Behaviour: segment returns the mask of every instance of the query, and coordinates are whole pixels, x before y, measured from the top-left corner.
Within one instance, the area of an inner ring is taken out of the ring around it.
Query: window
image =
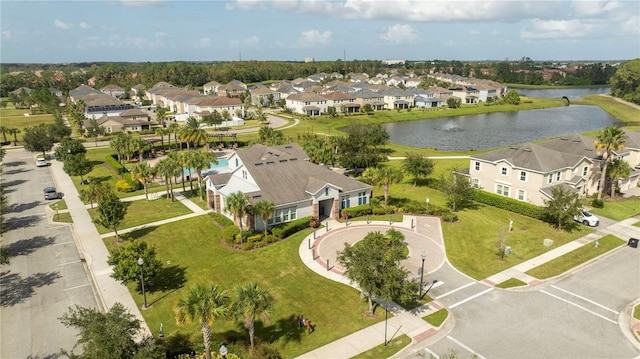
[[[527,173],[524,171],[520,171],[520,179],[522,182],[526,182],[527,178]]]
[[[508,169],[505,167],[501,167],[501,175],[505,176],[508,175]]]
[[[323,192],[325,192],[325,196],[328,196],[329,194],[329,188],[327,187],[325,187],[325,191]]]
[[[587,176],[588,174],[588,166],[586,166],[583,168],[582,175],[583,176]]]
[[[561,172],[557,172],[556,175],[556,181],[560,181],[561,177]]]
[[[242,171],[242,178],[246,180],[248,177],[247,171],[243,170]]]
[[[480,183],[479,178],[478,180],[477,178],[472,180],[472,186],[475,188],[480,188]]]
[[[274,220],[275,223],[280,223],[282,220],[282,210],[276,210]]]
[[[367,203],[367,199],[366,192],[361,192],[359,193],[358,194],[358,205],[363,205]]]
[[[501,184],[497,184],[496,189],[496,193],[507,197],[509,196],[509,186],[503,185]]]
[[[341,199],[341,205],[340,209],[349,208],[350,206],[350,197],[348,196],[343,196]]]
[[[474,167],[476,171],[480,171],[480,162],[478,161],[476,161]]]
[[[526,197],[525,196],[525,191],[521,189],[520,188],[517,192],[517,199],[521,201],[524,201]]]
[[[239,159],[237,157],[235,160],[235,167],[238,167],[239,163]]]
[[[553,182],[553,174],[549,174],[548,176],[548,180],[547,181],[549,184]]]

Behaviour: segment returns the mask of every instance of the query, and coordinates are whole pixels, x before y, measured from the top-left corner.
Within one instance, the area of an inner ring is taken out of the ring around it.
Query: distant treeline
[[[518,61],[484,62],[470,62],[435,60],[423,61],[407,61],[403,64],[387,65],[383,61],[371,60],[304,62],[260,61],[203,62],[89,63],[63,64],[0,64],[0,93],[4,98],[10,92],[22,87],[34,89],[42,87],[53,87],[65,93],[94,78],[96,89],[113,83],[128,90],[134,85],[141,84],[148,88],[157,82],[164,81],[180,87],[190,87],[197,88],[213,80],[223,84],[236,80],[249,84],[272,81],[296,79],[319,73],[338,73],[345,76],[350,73],[365,73],[369,75],[399,73],[414,73],[420,76],[433,72],[439,72],[493,80],[498,82],[528,84],[587,85],[607,85],[617,68],[611,64],[595,63],[567,64],[567,69],[556,64],[532,61],[528,57]],[[545,80],[542,73],[543,69],[554,69],[553,77],[549,80]]]

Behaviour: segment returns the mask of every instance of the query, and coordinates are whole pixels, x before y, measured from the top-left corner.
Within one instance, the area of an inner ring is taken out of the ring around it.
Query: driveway
[[[8,247],[11,263],[0,267],[0,334],[2,339],[0,358],[57,358],[61,348],[71,350],[76,342],[76,331],[63,326],[58,319],[71,306],[96,307],[96,302],[84,267],[77,250],[72,233],[68,225],[48,223],[45,206],[53,202],[44,200],[42,189],[47,186],[55,186],[48,167],[35,167],[33,154],[20,149],[7,150],[1,182],[6,188],[8,203],[5,220],[9,228],[2,238],[2,243]]]

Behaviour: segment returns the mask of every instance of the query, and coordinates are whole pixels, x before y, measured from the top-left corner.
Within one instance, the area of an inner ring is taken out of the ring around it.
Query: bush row
[[[470,192],[469,199],[474,201],[523,215],[540,220],[544,220],[544,208],[537,206],[531,204],[495,194],[480,190],[474,189]]]
[[[271,231],[273,235],[279,238],[283,239],[297,232],[310,227],[311,216],[300,218],[293,221],[276,225],[272,227]]]
[[[121,175],[127,171],[125,167],[117,161],[118,160],[111,155],[107,155],[105,158],[105,162],[111,167],[120,175]]]

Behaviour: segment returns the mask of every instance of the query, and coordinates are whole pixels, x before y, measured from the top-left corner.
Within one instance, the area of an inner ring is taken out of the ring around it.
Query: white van
[[[583,224],[587,226],[595,227],[599,225],[599,218],[589,212],[586,209],[582,208],[580,210],[580,214],[577,215],[573,217],[574,220]]]

